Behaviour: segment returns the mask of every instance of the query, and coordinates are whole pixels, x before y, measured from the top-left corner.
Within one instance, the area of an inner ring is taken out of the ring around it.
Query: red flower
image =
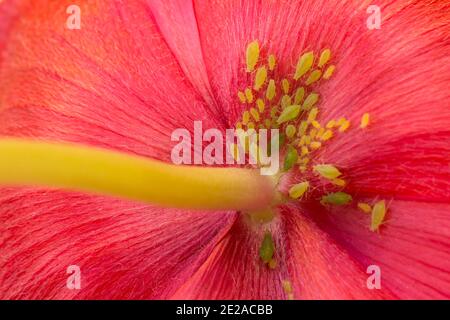
[[[297,197],[272,208],[275,217],[266,224],[252,223],[249,212],[233,210],[208,212],[176,209],[164,209],[131,201],[44,188],[12,187],[0,189],[0,298],[124,299],[209,298],[236,299],[372,299],[450,298],[450,285],[450,79],[449,4],[444,1],[377,1],[382,13],[381,29],[370,30],[367,26],[367,5],[353,1],[212,1],[77,1],[81,11],[81,30],[66,28],[67,8],[73,1],[0,1],[0,136],[69,142],[111,149],[169,162],[173,144],[169,137],[176,128],[192,129],[194,120],[202,120],[204,128],[225,129],[250,123],[245,114],[262,91],[252,90],[255,99],[246,98],[244,89],[253,86],[255,72],[246,72],[245,55],[249,43],[256,40],[260,50],[257,68],[272,54],[276,57],[276,68],[269,75],[276,85],[276,98],[281,97],[282,78],[290,82],[289,94],[306,83],[314,67],[298,79],[294,79],[298,59],[311,50],[315,55],[314,65],[320,64],[319,55],[327,47],[332,55],[325,65],[337,67],[331,79],[314,81],[307,85],[305,95],[313,91],[319,93],[316,137],[323,127],[321,146],[305,142],[308,153],[303,154],[301,140],[286,140],[295,147],[301,161],[281,181],[279,190],[287,195],[294,184],[308,181],[308,190],[297,189]],[[66,287],[66,268],[76,264],[81,270],[81,290],[71,290]],[[368,289],[366,269],[373,264],[381,269],[381,289]],[[384,199],[387,213],[380,228],[363,209],[375,212]],[[338,205],[335,190],[352,196],[352,204]],[[327,121],[335,120],[333,138],[323,139]],[[341,174],[321,171],[317,164],[332,164]],[[7,174],[5,160],[0,156],[0,183]],[[361,117],[370,114],[369,126],[360,129]],[[270,118],[268,110],[263,111],[260,121]],[[280,123],[279,127],[289,136],[286,123]],[[271,119],[276,122],[282,110]]]

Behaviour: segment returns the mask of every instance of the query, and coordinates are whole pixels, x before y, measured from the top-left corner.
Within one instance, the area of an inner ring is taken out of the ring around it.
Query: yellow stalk
[[[112,196],[141,201],[165,207],[216,210],[220,209],[241,210],[252,210],[266,208],[276,202],[275,182],[272,177],[260,175],[259,170],[254,169],[181,166],[120,152],[72,144],[67,144],[10,139],[2,139],[0,143],[0,185],[11,186],[37,186],[63,189]]]

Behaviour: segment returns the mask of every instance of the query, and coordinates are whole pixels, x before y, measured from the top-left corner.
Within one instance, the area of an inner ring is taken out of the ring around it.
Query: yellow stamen
[[[346,181],[342,179],[337,178],[330,181],[335,185],[342,187],[344,187],[346,185]]]
[[[259,57],[259,51],[260,53],[259,45],[257,41],[253,41],[247,46],[246,55],[246,60],[247,72],[252,72],[254,69],[258,61]]]
[[[347,121],[347,119],[343,117],[342,116],[339,120],[338,118],[337,124],[336,122],[337,126],[341,126],[343,124]]]
[[[248,112],[247,110],[243,112],[243,114],[242,121],[243,125],[247,125],[250,119],[250,117],[249,110]]]
[[[321,142],[315,141],[310,144],[311,149],[315,150],[320,148],[321,146]]]
[[[252,103],[253,101],[253,97],[254,99],[252,91],[250,88],[246,88],[245,91],[245,95],[248,103]]]
[[[321,129],[321,126],[319,122],[315,120],[314,119],[311,123],[312,126],[317,129]]]
[[[232,168],[218,168],[174,165],[151,159],[120,152],[78,145],[8,139],[0,140],[0,184],[8,186],[36,186],[65,189],[120,197],[149,203],[165,207],[219,210],[219,209],[252,210],[261,209],[272,205],[276,198],[274,181],[272,177],[260,175],[259,170]]]
[[[300,135],[304,135],[305,134],[308,127],[308,122],[306,121],[301,121],[300,125],[299,126],[299,130],[298,134]]]
[[[255,78],[254,89],[257,91],[263,86],[267,78],[267,71],[266,67],[263,66],[259,68],[258,69],[255,76]]]
[[[307,165],[309,163],[310,159],[306,157],[307,158],[303,158],[299,160],[300,162],[300,164],[305,165]]]
[[[306,146],[302,146],[301,149],[301,156],[305,156],[305,155],[309,154],[309,150]]]
[[[305,136],[304,140],[305,138],[305,144],[308,145],[311,143],[311,136],[305,135],[304,138]]]
[[[369,125],[370,119],[369,113],[364,113],[361,120],[361,124],[360,126],[361,128],[365,128]]]
[[[265,109],[265,105],[264,101],[260,98],[259,98],[256,100],[256,104],[260,113],[263,113]]]
[[[314,106],[314,104],[318,101],[319,95],[316,93],[310,93],[306,98],[303,104],[303,109],[306,110],[310,110],[310,108]]]
[[[313,64],[314,59],[314,55],[312,51],[311,51],[302,55],[299,59],[296,68],[294,79],[297,80],[309,71]]]
[[[260,118],[259,114],[257,110],[258,109],[252,108],[250,109],[250,113],[256,122],[259,122]]]
[[[238,92],[238,97],[241,103],[246,103],[246,98],[245,94],[241,91]]]
[[[285,108],[290,105],[292,104],[291,101],[291,97],[288,95],[283,95],[281,102],[281,106],[284,108]]]
[[[269,70],[272,71],[275,69],[276,63],[276,59],[274,55],[272,53],[268,58]]]
[[[328,80],[333,74],[335,70],[335,66],[334,65],[330,65],[332,66],[329,66],[326,70],[323,75],[323,79]]]
[[[296,129],[294,125],[290,124],[289,124],[286,128],[285,132],[287,137],[290,138],[291,138],[295,135]]]
[[[331,120],[326,124],[326,128],[329,129],[333,128],[335,126],[336,122],[335,120]]]
[[[316,119],[318,112],[318,108],[312,108],[309,113],[308,116],[307,121],[311,123]]]
[[[310,85],[319,80],[322,75],[322,72],[320,70],[316,69],[317,70],[312,71],[310,75],[308,77],[305,84],[308,85]]]
[[[359,202],[358,204],[358,208],[362,211],[366,213],[371,213],[372,209],[372,207],[368,204],[363,202]]]
[[[331,53],[330,49],[326,49],[322,51],[319,61],[318,66],[319,67],[321,68],[322,67],[328,62],[331,56]]]
[[[288,80],[287,79],[283,79],[282,81],[282,85],[283,91],[285,94],[288,94],[290,90],[290,85]]]
[[[298,160],[297,163],[304,165],[307,165],[309,163],[310,159],[308,158],[302,158]]]
[[[324,133],[325,133],[325,129],[322,127],[320,127],[316,136],[316,139],[321,139]]]
[[[340,132],[344,132],[348,129],[350,125],[350,121],[346,120],[343,124],[342,123],[339,129]]]
[[[294,99],[294,104],[300,104],[304,98],[305,90],[303,87],[301,87],[296,90],[296,91]]]
[[[272,79],[270,79],[269,83],[266,90],[266,97],[269,101],[273,99],[275,96],[276,90],[275,81]]]
[[[302,135],[298,144],[299,147],[305,145],[305,137],[306,136]]]
[[[275,118],[277,116],[278,112],[279,111],[277,106],[273,106],[275,107],[272,107],[270,113],[272,118]]]
[[[326,141],[332,138],[333,136],[333,132],[330,130],[326,130],[322,136],[321,135],[321,140]]]

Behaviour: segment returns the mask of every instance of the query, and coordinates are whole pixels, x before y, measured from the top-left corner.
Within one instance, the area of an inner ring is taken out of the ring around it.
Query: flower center
[[[316,166],[310,166],[311,159],[317,151],[337,134],[345,133],[350,126],[350,121],[343,117],[336,119],[331,119],[325,123],[319,120],[319,106],[320,94],[312,88],[322,80],[330,79],[336,68],[331,62],[331,49],[324,49],[318,55],[311,51],[301,54],[298,59],[297,65],[290,75],[281,79],[276,79],[277,60],[275,54],[267,54],[267,58],[262,58],[258,41],[253,41],[246,48],[246,71],[252,75],[253,81],[252,85],[238,92],[239,102],[245,105],[245,110],[235,125],[236,129],[250,130],[267,129],[277,129],[281,131],[279,142],[280,150],[284,159],[282,169],[284,173],[297,169],[303,173],[309,170],[316,171],[331,183],[339,187],[343,187],[347,184],[337,169],[333,165]],[[309,188],[309,181],[300,181],[290,187],[289,198],[298,199],[305,196]],[[336,197],[328,196],[324,201],[333,203]],[[364,128],[368,126],[369,118],[368,113],[365,117]],[[244,148],[250,152],[251,148]]]
[[[275,73],[277,66],[275,54],[268,54],[266,59],[262,59],[258,42],[254,41],[247,46],[246,55],[246,70],[253,75],[253,84],[237,93],[240,103],[245,104],[245,110],[235,125],[236,129],[248,130],[253,129],[279,129],[281,133],[279,142],[284,159],[283,171],[288,171],[296,167],[302,172],[313,169],[310,165],[310,160],[314,153],[330,140],[338,133],[345,133],[350,126],[350,121],[343,117],[336,119],[331,119],[325,123],[321,123],[318,119],[320,110],[318,106],[320,98],[319,93],[314,90],[313,86],[322,80],[329,80],[334,73],[336,66],[330,63],[331,57],[331,49],[324,49],[319,55],[311,51],[301,54],[294,71],[287,77],[276,80]],[[299,191],[305,189],[306,184],[296,187],[291,194],[295,199],[300,197]],[[330,180],[336,185],[342,187],[346,182],[337,176]],[[365,114],[365,128],[369,121],[369,114]]]
[[[319,149],[324,148],[331,140],[339,135],[347,133],[351,126],[350,120],[343,116],[325,121],[320,109],[320,96],[316,86],[322,81],[328,81],[334,74],[336,67],[332,62],[332,52],[328,47],[318,52],[309,51],[301,54],[294,69],[284,78],[277,77],[277,57],[271,53],[261,52],[258,41],[253,41],[247,45],[245,56],[246,72],[251,75],[252,84],[236,92],[240,103],[244,105],[244,112],[235,124],[236,129],[241,129],[245,131],[264,129],[280,129],[279,137],[280,155],[283,163],[280,176],[288,174],[292,176],[310,177],[314,175],[318,178],[313,180],[315,184],[319,183],[328,188],[318,188],[305,179],[291,182],[284,198],[293,201],[300,201],[308,198],[308,194],[316,190],[330,190],[322,193],[319,201],[324,207],[335,206],[352,205],[353,197],[345,191],[347,181],[336,164],[312,164],[312,160]],[[372,214],[370,229],[376,232],[383,221],[386,212],[385,201],[373,201],[374,205],[361,201],[356,205],[361,211]],[[261,259],[271,267],[275,266],[272,257],[275,249],[267,232],[260,247]],[[274,209],[269,208],[248,213],[252,221],[264,224],[271,221],[275,214]],[[366,112],[361,119],[358,130],[366,130],[370,123],[370,115]],[[252,148],[245,148],[251,157]],[[293,175],[294,171],[302,174]]]

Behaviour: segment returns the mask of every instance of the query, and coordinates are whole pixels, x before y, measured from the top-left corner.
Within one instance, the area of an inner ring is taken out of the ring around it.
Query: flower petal
[[[170,135],[175,128],[186,128],[192,131],[193,120],[203,120],[204,127],[218,127],[217,120],[211,113],[205,102],[187,79],[153,20],[147,4],[142,1],[131,1],[124,6],[115,1],[80,1],[81,17],[81,30],[70,30],[66,28],[67,13],[66,9],[73,1],[52,1],[47,4],[32,2],[23,3],[20,8],[20,19],[15,22],[4,51],[5,58],[0,69],[0,130],[2,135],[27,136],[49,139],[79,142],[125,150],[166,160],[170,159],[171,142]]]
[[[333,208],[328,214],[317,208],[309,208],[314,214],[315,221],[339,243],[342,247],[347,249],[350,255],[363,266],[376,265],[381,268],[381,286],[391,291],[397,297],[403,299],[448,299],[450,295],[450,253],[448,249],[450,245],[450,221],[447,216],[450,211],[450,204],[431,203],[395,200],[387,203],[388,210],[384,225],[380,227],[379,233],[369,231],[370,215],[352,208]]]
[[[338,134],[316,153],[315,159],[316,163],[332,163],[344,169],[349,191],[355,193],[376,196],[394,197],[402,199],[443,202],[448,203],[450,199],[450,107],[450,93],[446,88],[450,82],[449,46],[443,37],[450,32],[450,27],[446,21],[450,16],[439,1],[430,6],[420,1],[397,1],[391,4],[382,2],[378,3],[383,10],[381,30],[366,30],[364,24],[355,27],[359,34],[346,34],[347,39],[340,43],[336,53],[337,69],[336,76],[320,89],[322,100],[320,115],[323,122],[345,116],[351,121],[350,129],[344,134]],[[366,113],[370,114],[370,125],[364,129],[359,128],[362,116]],[[351,46],[341,47],[353,39]],[[405,28],[407,24],[415,27]]]
[[[291,207],[282,213],[286,218],[285,224],[288,237],[287,244],[292,255],[289,260],[289,269],[292,279],[295,297],[303,299],[382,299],[393,298],[392,293],[384,287],[381,291],[367,288],[367,280],[370,275],[366,273],[367,266],[356,261],[346,248],[339,245],[325,232],[319,228],[310,217],[298,213],[298,208]]]
[[[0,262],[0,298],[8,299],[162,299],[170,295],[195,272],[233,223],[235,214],[222,212],[210,213],[157,208],[116,200],[57,191],[3,189],[0,198],[0,243],[2,255]],[[70,265],[79,266],[81,273],[81,290],[71,290],[66,287],[66,282],[70,276],[66,271]]]
[[[155,19],[155,21],[173,53],[176,57],[182,69],[191,82],[199,91],[211,107],[215,103],[212,97],[209,81],[204,64],[194,9],[193,2],[189,1],[177,0],[168,1],[160,0],[147,0]],[[220,113],[220,110],[215,111]]]
[[[234,225],[226,236],[215,248],[211,255],[194,276],[187,281],[170,299],[281,299],[286,296],[282,287],[281,279],[287,277],[287,270],[281,259],[286,253],[283,248],[283,240],[281,234],[276,230],[282,225],[278,224],[271,228],[275,247],[275,255],[278,265],[275,270],[268,269],[268,265],[264,265],[259,255],[259,250],[264,234],[262,228],[253,228],[246,222],[246,217],[242,216]]]
[[[314,87],[320,92],[321,119],[327,120],[333,117],[347,116],[357,127],[364,112],[373,113],[373,125],[379,127],[372,140],[381,142],[393,134],[405,136],[426,132],[448,131],[448,120],[450,116],[448,83],[450,78],[448,44],[444,36],[450,32],[448,11],[445,3],[438,1],[427,3],[419,0],[409,1],[378,1],[377,5],[381,8],[381,30],[370,30],[365,23],[370,16],[366,11],[370,4],[364,2],[319,0],[315,1],[227,1],[213,0],[209,1],[197,0],[195,5],[201,42],[204,49],[204,57],[213,90],[218,100],[231,115],[233,124],[246,106],[240,105],[236,96],[238,88],[246,87],[253,80],[246,74],[243,62],[246,45],[257,38],[264,53],[275,53],[281,65],[280,76],[290,75],[300,54],[310,50],[317,52],[326,47],[331,49],[333,62],[336,66],[335,76],[328,81],[323,81]],[[332,149],[337,150],[343,143]],[[356,133],[350,136],[356,138]]]
[[[0,51],[1,53],[5,45],[11,29],[13,22],[17,17],[17,0],[9,0],[7,1],[0,1]],[[3,57],[4,56],[0,55],[0,66],[2,61]]]
[[[288,299],[288,293],[283,288],[283,282],[290,281],[293,291],[293,299],[370,299],[389,298],[393,295],[387,290],[369,290],[366,285],[368,275],[362,265],[352,259],[345,249],[340,247],[324,232],[317,227],[311,219],[298,214],[298,208],[290,207],[283,207],[280,213],[281,218],[270,228],[275,244],[275,257],[277,264],[273,271],[261,262],[258,252],[263,234],[260,229],[253,229],[246,224],[245,220],[237,221],[223,241],[218,245],[205,263],[191,279],[176,292],[172,299]]]
[[[295,65],[301,53],[311,50],[319,50],[326,46],[332,46],[333,54],[340,56],[340,52],[347,48],[354,38],[360,37],[363,26],[361,18],[365,13],[365,8],[356,4],[350,5],[347,1],[332,2],[324,0],[314,1],[246,1],[234,0],[225,2],[218,0],[194,0],[199,31],[206,67],[216,99],[231,117],[230,122],[233,123],[241,114],[244,107],[237,98],[238,90],[251,85],[253,78],[245,71],[245,54],[247,45],[257,39],[263,53],[262,58],[266,59],[269,53],[275,54],[279,72],[275,75],[280,78],[289,75],[293,75]],[[349,38],[343,39],[344,34]]]
[[[377,137],[384,128],[374,128],[372,141],[372,132],[363,135],[366,139],[370,138],[371,142],[356,137],[351,141],[336,143],[322,153],[316,161],[331,162],[339,165],[345,172],[345,177],[349,182],[347,190],[354,194],[376,197],[382,197],[399,199],[450,203],[450,131],[404,136]]]

